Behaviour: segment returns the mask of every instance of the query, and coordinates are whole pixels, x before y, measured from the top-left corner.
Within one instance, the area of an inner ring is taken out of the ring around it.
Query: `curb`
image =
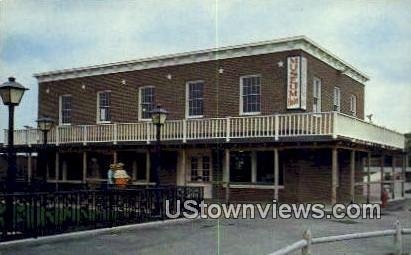
[[[162,226],[170,225],[175,224],[182,224],[193,221],[194,219],[181,218],[183,219],[174,219],[159,221],[136,224],[119,226],[110,228],[105,228],[67,233],[40,237],[36,238],[30,238],[5,242],[0,242],[0,255],[2,250],[13,248],[24,247],[45,244],[52,242],[56,242],[69,241],[80,239],[86,237],[94,237],[99,235],[119,233],[123,231],[128,231],[141,229]]]

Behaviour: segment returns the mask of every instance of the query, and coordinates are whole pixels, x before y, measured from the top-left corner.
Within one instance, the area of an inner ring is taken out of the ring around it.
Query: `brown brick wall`
[[[180,119],[185,117],[185,92],[186,82],[192,80],[204,80],[204,118],[214,117],[239,116],[239,110],[240,76],[258,74],[262,76],[261,97],[261,110],[262,114],[294,112],[286,109],[286,57],[302,54],[307,57],[308,65],[307,111],[312,111],[312,82],[314,75],[322,78],[322,111],[330,111],[332,107],[333,87],[337,84],[341,89],[342,112],[349,113],[349,96],[352,92],[357,95],[358,116],[363,119],[364,89],[362,85],[311,56],[300,51],[291,51],[278,53],[205,62],[120,73],[48,82],[39,84],[39,115],[48,115],[58,120],[59,96],[70,93],[73,97],[72,124],[96,124],[97,91],[112,90],[111,114],[113,122],[136,122],[138,117],[138,88],[143,86],[152,85],[156,86],[156,101],[164,106],[170,113],[169,119]],[[277,66],[278,61],[284,61],[283,68]],[[224,68],[224,74],[217,73],[220,67]],[[168,74],[172,74],[172,80],[167,79]],[[126,80],[126,86],[121,83],[122,79]],[[82,89],[83,83],[87,88]],[[49,94],[45,93],[48,88]]]

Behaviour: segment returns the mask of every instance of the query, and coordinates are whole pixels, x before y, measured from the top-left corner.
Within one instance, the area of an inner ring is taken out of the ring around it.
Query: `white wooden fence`
[[[161,140],[178,140],[185,142],[189,140],[220,139],[227,141],[238,138],[246,138],[271,137],[277,140],[284,137],[319,136],[343,137],[398,148],[404,148],[405,139],[403,134],[378,126],[350,116],[335,112],[325,112],[323,113],[301,113],[221,118],[173,120],[167,121],[163,127],[161,135]],[[81,125],[59,126],[53,129],[48,135],[48,142],[52,144],[89,143],[110,142],[115,144],[119,142],[145,142],[149,143],[155,139],[155,126],[150,122],[139,122],[135,123],[121,123],[94,125]],[[35,129],[15,130],[15,145],[29,145],[42,143],[42,133]],[[5,141],[7,141],[7,132],[5,132]]]
[[[389,236],[394,236],[394,245],[395,249],[394,254],[399,255],[403,254],[403,248],[402,235],[407,235],[411,234],[411,228],[402,228],[400,223],[398,220],[394,225],[394,229],[383,230],[370,232],[355,233],[342,235],[320,237],[314,238],[312,236],[310,230],[305,231],[303,235],[303,239],[296,242],[272,253],[269,255],[285,255],[293,253],[300,250],[303,255],[308,255],[312,254],[311,249],[312,245],[324,243],[359,239],[380,237]]]

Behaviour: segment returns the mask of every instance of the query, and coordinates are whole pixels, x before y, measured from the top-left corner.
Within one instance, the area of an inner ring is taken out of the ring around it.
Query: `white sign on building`
[[[306,110],[306,102],[307,80],[307,62],[306,58],[299,56],[295,56],[293,57],[288,57],[287,60],[287,109],[301,109]]]

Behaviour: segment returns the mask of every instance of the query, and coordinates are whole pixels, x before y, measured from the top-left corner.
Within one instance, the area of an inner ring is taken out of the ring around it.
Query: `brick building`
[[[239,200],[322,201],[332,203],[362,198],[367,185],[363,180],[370,157],[402,157],[404,148],[404,135],[364,121],[364,93],[367,76],[303,36],[284,39],[107,64],[35,74],[39,84],[39,103],[38,116],[51,116],[58,124],[49,134],[49,150],[47,170],[38,174],[47,174],[50,182],[81,183],[106,181],[106,173],[111,162],[123,162],[135,185],[154,185],[152,178],[153,141],[155,128],[150,120],[150,112],[157,103],[170,112],[162,131],[162,154],[160,180],[161,184],[196,186],[204,187],[205,197]],[[22,151],[34,152],[40,150],[41,138],[37,130],[16,131],[16,142]],[[391,185],[404,185],[400,182]]]

